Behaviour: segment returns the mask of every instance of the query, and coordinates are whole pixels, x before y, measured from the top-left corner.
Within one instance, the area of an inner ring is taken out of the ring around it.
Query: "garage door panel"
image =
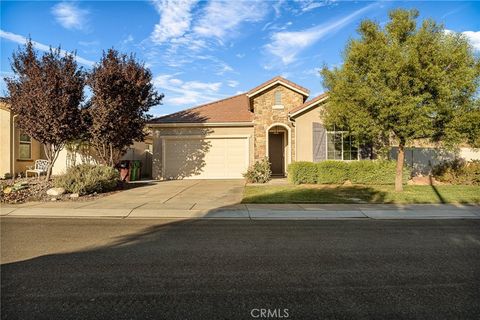
[[[247,170],[248,162],[248,138],[230,138],[187,139],[169,139],[165,140],[165,178],[170,179],[186,179],[190,178],[201,179],[242,178],[242,174]]]

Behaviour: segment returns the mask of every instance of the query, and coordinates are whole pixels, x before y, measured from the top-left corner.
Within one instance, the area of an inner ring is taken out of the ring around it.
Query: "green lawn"
[[[356,203],[360,202],[375,203],[469,203],[480,204],[480,186],[464,186],[454,185],[432,186],[404,186],[404,191],[400,193],[395,193],[393,185],[363,186],[358,185],[354,186],[316,185],[268,185],[264,186],[246,186],[242,203]]]

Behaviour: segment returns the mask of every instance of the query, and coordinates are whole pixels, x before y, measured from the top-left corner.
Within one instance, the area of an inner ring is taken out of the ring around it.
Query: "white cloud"
[[[233,33],[235,33],[238,27],[244,22],[254,22],[262,20],[267,12],[267,7],[263,2],[251,1],[226,1],[212,0],[206,7],[202,17],[194,28],[194,32],[201,37],[212,38],[216,38],[222,42]]]
[[[76,4],[69,2],[61,2],[52,7],[51,11],[55,18],[57,22],[61,24],[64,28],[69,29],[85,30],[88,29],[87,19],[89,12],[88,10],[79,8]]]
[[[79,41],[78,44],[82,46],[88,47],[92,46],[96,46],[100,45],[100,42],[96,40],[92,41]]]
[[[465,31],[461,33],[464,34],[469,40],[474,49],[480,51],[480,31]]]
[[[320,74],[321,68],[314,68],[312,69],[305,70],[304,69],[303,74],[308,75],[313,75],[319,77],[322,75]]]
[[[334,21],[330,21],[321,25],[300,31],[287,31],[274,33],[271,38],[271,42],[265,46],[266,50],[273,55],[279,57],[285,65],[294,62],[298,54],[303,50],[312,45],[327,35],[337,31],[349,24],[356,18],[363,13],[373,8],[378,3],[374,3],[358,10],[343,18]]]
[[[238,86],[239,84],[239,82],[234,80],[228,80],[227,83],[228,86],[234,88]]]
[[[475,50],[480,51],[480,31],[466,31],[462,32],[459,33],[463,34],[466,37],[474,49]],[[457,32],[455,31],[446,29],[443,31],[447,34],[452,34]]]
[[[163,74],[161,75],[157,75],[154,79],[154,84],[157,89],[163,92],[167,91],[165,103],[168,104],[187,106],[197,105],[203,103],[220,99],[226,97],[218,92],[223,84],[220,82],[212,82],[190,81],[183,81],[175,77],[176,75]]]
[[[201,52],[214,50],[218,46],[226,46],[226,40],[239,35],[239,30],[244,23],[258,21],[264,18],[268,12],[268,6],[267,2],[247,0],[239,1],[213,0],[199,4],[197,0],[170,1],[166,0],[153,0],[153,4],[160,15],[160,22],[155,27],[148,41],[143,43],[149,48],[145,48],[148,63],[153,66],[160,61],[164,65],[174,68],[178,68],[202,59]],[[229,72],[235,72],[232,67],[215,57],[208,59],[213,62],[212,66],[216,75],[222,75]]]
[[[24,45],[27,41],[27,38],[24,37],[20,35],[5,31],[0,29],[0,38],[4,38],[4,39]],[[34,47],[38,50],[44,51],[47,52],[50,50],[50,46],[31,40]],[[85,65],[90,67],[94,65],[94,61],[88,60],[77,55],[75,58],[78,63]],[[61,52],[63,54],[70,53],[62,49]]]
[[[336,2],[335,0],[326,0],[322,1],[310,0],[296,0],[295,2],[299,4],[300,6],[300,10],[303,12],[307,12],[314,9],[330,5]]]
[[[193,90],[200,90],[210,92],[218,92],[221,86],[221,82],[210,83],[195,81],[189,81],[181,85],[181,88],[188,91]]]
[[[181,0],[177,1],[167,0],[158,0],[153,2],[154,5],[161,17],[159,23],[155,25],[154,31],[152,33],[151,37],[154,42],[158,44],[164,43],[165,41],[183,36],[190,28],[192,17],[192,10],[198,1],[194,0]]]

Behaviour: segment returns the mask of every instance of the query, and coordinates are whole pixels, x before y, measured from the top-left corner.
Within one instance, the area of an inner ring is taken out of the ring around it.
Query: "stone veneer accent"
[[[291,134],[287,142],[287,149],[291,144],[291,161],[294,161],[295,157],[295,130],[291,122],[288,118],[288,112],[292,109],[304,103],[304,98],[301,94],[286,87],[280,84],[268,89],[253,97],[251,104],[253,106],[254,118],[254,160],[257,161],[266,156],[266,144],[267,142],[266,131],[269,126],[275,123],[281,123],[287,125],[290,129]],[[275,93],[279,89],[282,93],[282,101],[283,109],[273,109],[275,102]]]

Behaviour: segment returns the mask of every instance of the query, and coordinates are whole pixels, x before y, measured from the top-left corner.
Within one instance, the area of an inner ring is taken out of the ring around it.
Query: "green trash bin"
[[[139,160],[133,160],[131,164],[130,175],[130,179],[131,181],[135,181],[140,180],[141,176],[141,161]]]

